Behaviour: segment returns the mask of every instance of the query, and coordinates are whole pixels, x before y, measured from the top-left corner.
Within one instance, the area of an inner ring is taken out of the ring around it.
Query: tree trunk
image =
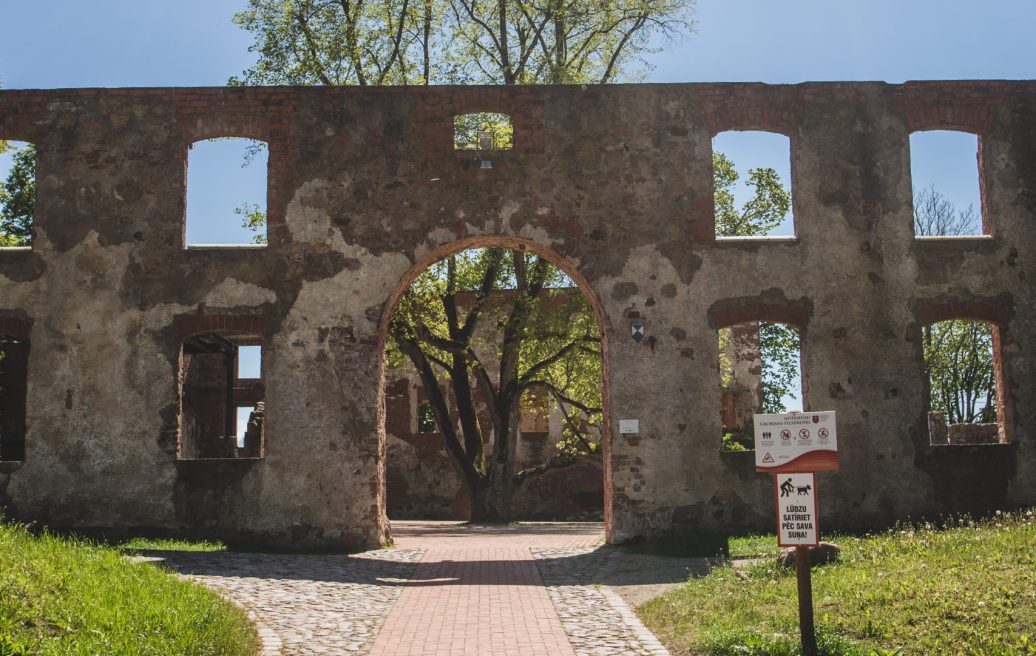
[[[501,508],[500,503],[499,492],[488,478],[483,478],[477,481],[467,483],[471,501],[471,516],[470,521],[476,523],[508,523],[510,516],[510,499],[508,495],[506,502],[506,508]]]

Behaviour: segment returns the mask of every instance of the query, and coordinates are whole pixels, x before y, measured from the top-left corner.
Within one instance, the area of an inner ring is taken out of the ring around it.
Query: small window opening
[[[23,247],[31,247],[36,201],[36,177],[37,153],[35,145],[23,142],[0,140],[0,248]]]
[[[910,155],[913,190],[913,220],[915,237],[963,237],[989,234],[988,225],[983,216],[979,170],[979,141],[978,136],[964,131],[932,131],[916,132],[910,135]]]
[[[268,150],[264,141],[241,138],[217,138],[192,143],[188,152],[185,234],[185,247],[261,246],[267,244],[267,192]]]
[[[238,379],[260,379],[262,368],[262,347],[259,345],[238,345]]]
[[[417,406],[417,432],[423,434],[437,433],[436,422],[432,405],[428,402],[420,402]]]
[[[715,228],[717,237],[755,237],[774,236],[793,237],[796,232],[792,213],[790,140],[786,136],[774,133],[755,131],[728,131],[716,135],[713,140],[713,168]]]
[[[499,113],[481,113],[458,114],[454,118],[454,150],[470,150],[483,152],[509,150],[513,148],[513,128],[510,115]]]
[[[995,363],[997,356],[994,347],[998,340],[997,325],[981,321],[954,319],[931,324],[922,328],[922,343],[929,390],[929,406],[928,421],[931,444],[982,444],[1007,442],[1003,427],[1000,389],[1001,383]]]
[[[722,408],[722,450],[731,451],[754,450],[754,414],[803,411],[800,343],[798,329],[784,324],[763,322],[745,322],[718,330],[719,362]]]
[[[253,458],[261,456],[263,447],[265,406],[264,401],[264,383],[259,369],[255,369],[256,377],[242,378],[241,352],[253,353],[252,348],[261,348],[259,337],[250,335],[230,335],[208,333],[184,338],[181,356],[180,390],[179,457],[183,459],[214,458]]]
[[[26,413],[29,340],[0,335],[0,461],[23,461],[25,453]]]

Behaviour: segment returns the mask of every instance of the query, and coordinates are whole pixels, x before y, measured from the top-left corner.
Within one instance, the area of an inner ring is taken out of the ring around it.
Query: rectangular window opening
[[[221,247],[261,247],[267,245],[267,203],[268,147],[265,142],[252,139],[230,137],[204,140],[191,144],[188,149],[184,243],[186,248]]]
[[[910,153],[913,205],[913,225],[915,238],[930,238],[976,237],[990,234],[989,223],[984,216],[979,161],[979,138],[974,134],[957,131],[933,130],[911,133],[910,138]]]
[[[790,138],[780,134],[758,131],[727,131],[716,135],[712,143],[715,229],[717,238],[795,237],[796,231],[792,207]]]
[[[928,423],[930,443],[934,445],[960,445],[1002,443],[1007,441],[1004,429],[1001,372],[997,361],[999,356],[995,347],[998,341],[998,332],[995,324],[975,320],[951,319],[922,327],[922,343],[928,386]]]
[[[513,146],[513,127],[510,115],[500,113],[480,112],[457,115],[454,118],[454,149],[484,152],[511,150]]]
[[[417,432],[421,434],[431,434],[437,432],[437,426],[433,409],[429,402],[420,402],[417,406]]]
[[[257,336],[208,333],[185,338],[182,345],[179,382],[180,398],[178,457],[182,459],[241,458],[255,458],[262,456],[265,427],[264,381],[258,363],[261,359],[261,342]],[[250,372],[241,360],[243,349],[247,353],[256,353],[251,349],[260,349],[254,370]],[[243,370],[257,375],[247,378],[240,376]]]
[[[0,140],[0,249],[18,249],[31,248],[36,204],[36,184],[37,150],[35,145],[24,142]]]
[[[28,358],[29,354],[29,340],[6,336],[0,336],[0,461],[19,462],[24,460],[25,450]]]

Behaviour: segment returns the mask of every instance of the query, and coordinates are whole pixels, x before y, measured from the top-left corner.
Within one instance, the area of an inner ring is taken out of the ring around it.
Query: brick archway
[[[378,488],[379,531],[387,540],[389,536],[387,511],[386,398],[386,373],[385,350],[387,345],[389,320],[401,296],[417,277],[436,262],[462,251],[478,248],[502,248],[531,253],[543,258],[570,277],[590,306],[601,336],[602,410],[603,417],[602,430],[603,505],[606,535],[610,536],[612,525],[612,480],[610,463],[611,437],[608,379],[608,361],[607,322],[602,306],[590,284],[574,265],[556,251],[528,239],[503,235],[488,235],[467,238],[439,245],[420,257],[409,269],[392,292],[384,306],[378,329],[378,347],[379,351],[377,416],[378,436]]]

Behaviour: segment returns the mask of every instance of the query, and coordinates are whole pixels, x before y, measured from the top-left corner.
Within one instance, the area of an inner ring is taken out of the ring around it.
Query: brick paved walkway
[[[608,584],[627,585],[631,571],[648,583],[686,579],[686,567],[641,567],[639,559],[602,545],[602,525],[594,523],[525,524],[514,527],[478,527],[449,522],[392,522],[396,548],[345,556],[296,556],[226,553],[159,553],[167,565],[215,589],[245,608],[259,628],[264,655],[369,654],[373,656],[542,656],[668,656],[666,652]]]

